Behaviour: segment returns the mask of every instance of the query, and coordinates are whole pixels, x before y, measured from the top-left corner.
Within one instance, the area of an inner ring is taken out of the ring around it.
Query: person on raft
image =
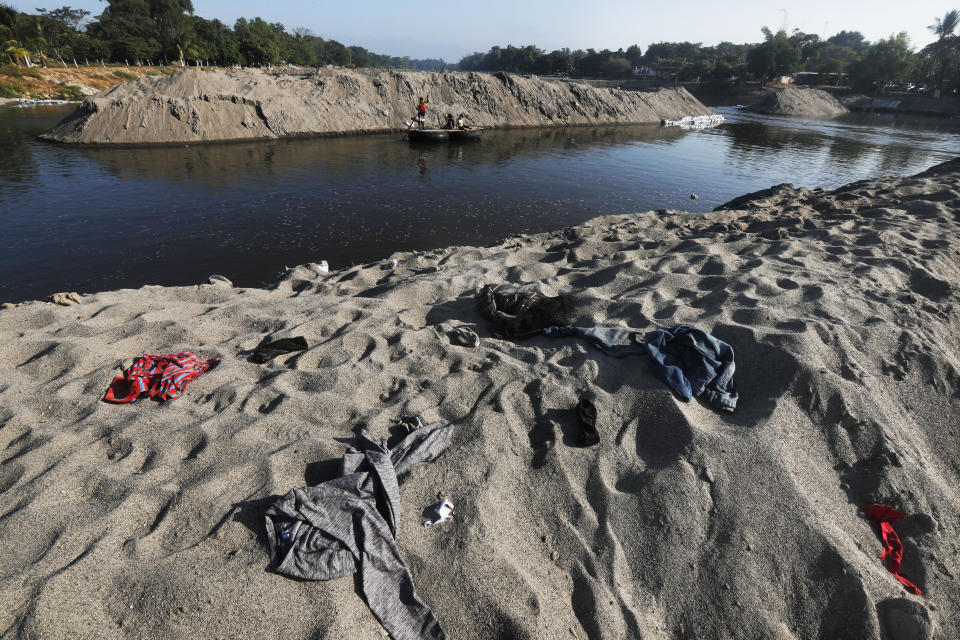
[[[429,102],[428,97],[426,100],[422,97],[420,97],[417,107],[417,115],[416,119],[420,130],[424,129],[425,123],[426,106]]]
[[[465,124],[465,114],[461,113],[456,120],[456,124],[457,128],[461,130],[465,130],[471,128]]]
[[[454,129],[456,125],[454,118],[452,114],[448,113],[446,117],[446,121],[443,128],[449,130]]]

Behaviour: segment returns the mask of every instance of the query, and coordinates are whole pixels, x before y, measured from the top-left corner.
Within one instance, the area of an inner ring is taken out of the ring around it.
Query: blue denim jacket
[[[645,340],[650,356],[650,366],[652,371],[685,400],[689,400],[694,396],[699,397],[713,407],[732,412],[736,408],[738,394],[733,377],[735,370],[734,353],[729,345],[702,330],[686,325],[679,325],[670,330],[657,330],[646,333]]]

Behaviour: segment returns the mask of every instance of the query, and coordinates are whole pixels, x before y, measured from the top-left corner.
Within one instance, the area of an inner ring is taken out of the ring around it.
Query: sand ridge
[[[288,489],[330,479],[359,427],[387,437],[393,419],[408,413],[457,425],[451,445],[436,461],[414,469],[402,483],[399,544],[421,597],[455,638],[763,638],[794,639],[948,637],[960,626],[959,547],[960,302],[960,160],[915,176],[861,181],[830,192],[779,185],[705,216],[663,211],[600,218],[558,232],[509,238],[497,245],[399,253],[395,270],[369,263],[321,274],[308,266],[295,267],[272,289],[234,289],[222,283],[85,294],[84,304],[65,308],[37,302],[0,312],[0,453],[0,638],[379,638],[382,632],[349,578],[323,583],[297,582],[268,572],[263,511]],[[643,330],[686,322],[712,332],[735,348],[740,402],[733,415],[677,400],[639,358],[612,359],[573,339],[534,338],[518,343],[495,339],[474,310],[474,293],[486,282],[533,286],[544,295],[575,294],[579,325],[626,325]],[[223,360],[173,402],[109,406],[99,400],[116,372],[138,354],[184,350]],[[873,500],[890,504],[908,515],[897,527],[905,545],[903,572],[925,592],[909,596],[878,559],[882,545],[862,511]],[[262,338],[305,335],[312,348],[259,366],[245,359]],[[579,449],[574,406],[584,393],[598,405],[600,445]],[[425,530],[424,511],[444,495],[457,505],[453,521]],[[478,348],[452,345],[446,333],[464,325],[482,336]]]
[[[42,139],[80,144],[172,144],[314,135],[335,135],[405,130],[421,96],[429,100],[426,126],[439,126],[446,114],[464,114],[468,123],[476,127],[543,127],[585,124],[650,123],[712,113],[684,88],[666,88],[649,91],[627,91],[504,73],[394,71],[325,67],[314,69],[266,71],[257,69],[184,70],[168,77],[146,77],[91,96]]]
[[[766,114],[821,118],[833,117],[848,112],[848,109],[831,94],[821,89],[789,87],[775,90],[765,94],[755,103],[746,107],[745,110]]]

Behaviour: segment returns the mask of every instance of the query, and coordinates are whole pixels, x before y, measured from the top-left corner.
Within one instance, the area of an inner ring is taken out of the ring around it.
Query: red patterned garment
[[[145,394],[150,397],[158,397],[163,400],[174,399],[182,393],[188,383],[208,370],[217,363],[220,359],[202,360],[192,352],[161,355],[146,354],[138,358],[124,374],[115,378],[105,394],[104,401],[115,403],[130,403],[136,401],[140,396]]]
[[[901,574],[901,564],[903,547],[898,535],[890,523],[900,521],[906,516],[888,505],[872,504],[866,509],[866,517],[878,526],[883,544],[883,551],[879,559],[887,559],[887,568],[908,590],[916,595],[921,595],[921,590]]]

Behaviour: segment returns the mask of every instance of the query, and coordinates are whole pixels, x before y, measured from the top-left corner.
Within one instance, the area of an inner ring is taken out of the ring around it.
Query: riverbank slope
[[[310,266],[295,267],[272,289],[237,289],[223,283],[86,294],[76,307],[34,302],[0,312],[0,452],[0,538],[16,542],[0,546],[0,630],[12,637],[187,637],[378,638],[382,632],[350,578],[314,584],[269,573],[263,512],[289,489],[330,479],[360,427],[387,437],[394,419],[411,413],[456,424],[451,445],[436,461],[414,469],[400,485],[399,546],[421,596],[450,634],[464,640],[499,638],[841,638],[904,640],[960,628],[960,438],[960,216],[960,160],[911,177],[865,180],[828,192],[780,186],[742,198],[715,213],[654,212],[601,218],[557,232],[509,238],[498,245],[395,254],[395,267],[369,264],[323,273]],[[740,399],[733,414],[677,399],[648,369],[645,355],[611,359],[578,340],[537,337],[516,343],[493,335],[475,310],[474,292],[488,282],[575,296],[575,324],[650,330],[689,322],[733,346]],[[186,351],[223,359],[174,401],[108,405],[99,400],[118,370],[140,354]],[[874,501],[902,510],[903,572],[924,594],[908,595],[878,558],[883,545],[863,511]],[[261,365],[246,358],[262,339],[304,335],[310,348]],[[598,408],[599,445],[581,449],[575,406],[586,395]],[[457,506],[453,521],[429,529],[421,526],[424,510],[444,496]],[[461,326],[475,330],[481,341],[475,348],[450,338]]]
[[[402,130],[413,115],[419,96],[429,98],[427,126],[437,126],[445,114],[464,114],[471,125],[482,127],[557,126],[616,123],[657,123],[686,116],[707,115],[711,112],[684,89],[663,89],[647,92],[598,89],[584,84],[545,80],[508,74],[403,72],[325,67],[318,70],[184,70],[168,78],[145,78],[84,99],[78,110],[43,137],[51,141],[84,144],[155,144],[188,143],[311,135],[332,135]]]
[[[8,99],[45,100],[79,100],[119,84],[123,84],[142,77],[171,75],[177,71],[177,67],[118,66],[104,67],[98,66],[36,67],[28,68],[7,64],[0,67],[0,95]],[[0,97],[0,107],[5,103]]]

